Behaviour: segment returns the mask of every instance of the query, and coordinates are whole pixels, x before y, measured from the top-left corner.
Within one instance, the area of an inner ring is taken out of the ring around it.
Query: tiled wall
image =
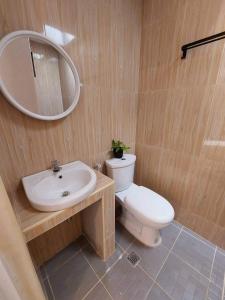
[[[189,51],[185,60],[180,59],[181,54],[180,47],[184,44],[223,31],[225,27],[225,2],[221,0],[168,0],[144,0],[143,17],[140,80],[138,124],[136,143],[137,163],[137,170],[136,179],[138,183],[145,185],[160,193],[171,201],[176,211],[176,218],[182,223],[190,227],[222,247],[225,247],[225,48],[224,39]]]
[[[88,0],[23,0],[1,0],[0,5],[0,37],[12,31],[25,29],[43,32],[45,24],[62,32],[66,32],[74,36],[72,42],[63,47],[70,55],[78,70],[82,84],[80,100],[74,111],[66,118],[58,121],[46,122],[33,119],[22,114],[14,108],[0,94],[0,173],[11,199],[17,197],[17,190],[22,176],[37,172],[49,167],[51,160],[58,159],[62,164],[75,160],[81,160],[91,165],[97,162],[102,162],[107,158],[111,145],[112,138],[120,138],[134,149],[135,144],[138,91],[141,27],[141,6],[139,0],[100,0],[96,1]]]
[[[139,86],[139,108],[136,146],[137,160],[137,182],[150,187],[168,198],[175,207],[177,219],[219,245],[225,247],[225,118],[225,55],[224,40],[192,50],[188,53],[186,61],[180,59],[180,48],[182,44],[225,30],[225,4],[223,0],[145,0],[143,10],[141,57],[141,70]],[[140,48],[142,1],[136,0],[66,0],[56,1],[32,0],[28,1],[10,0],[1,0],[0,5],[0,36],[15,30],[26,29],[43,32],[44,24],[74,35],[75,39],[65,47],[76,65],[83,85],[79,103],[74,112],[65,119],[53,122],[38,121],[25,116],[9,105],[1,95],[0,102],[0,172],[11,199],[16,197],[21,177],[48,168],[52,159],[58,159],[63,163],[80,159],[92,165],[98,161],[102,161],[107,157],[112,137],[121,138],[134,149],[135,144]]]

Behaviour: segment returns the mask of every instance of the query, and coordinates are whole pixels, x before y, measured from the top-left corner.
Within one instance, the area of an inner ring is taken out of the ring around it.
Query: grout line
[[[95,270],[89,262],[84,253],[82,253],[83,256],[86,261],[95,274],[98,279],[98,280],[94,286],[88,291],[82,299],[83,300],[87,297],[94,288],[100,283],[102,284],[104,288],[107,292],[109,295],[111,299],[113,299],[111,295],[103,283],[101,279],[109,272],[112,268],[120,259],[120,256],[119,259],[113,264],[112,265],[102,277],[99,277],[97,273],[96,274]]]
[[[125,250],[125,253],[128,254],[129,254],[128,250],[132,247],[135,241],[135,238]]]
[[[186,261],[181,257],[173,251],[172,251],[176,242],[176,241],[180,235],[182,230],[183,231],[186,233],[185,229],[184,231],[183,228],[187,228],[183,226],[182,229],[176,239],[170,251],[170,253],[171,253],[177,257],[184,263],[190,267],[196,272],[209,281],[210,281],[210,278],[209,278],[203,274],[201,272],[188,262]],[[215,251],[214,254],[216,253],[217,245],[214,250]],[[208,244],[204,242],[207,246]],[[215,247],[210,247],[213,248]],[[157,276],[159,275],[158,273]]]
[[[210,272],[209,281],[209,282],[206,294],[206,300],[207,300],[209,292],[210,282],[213,282],[211,280],[213,268],[216,254],[217,250],[217,247],[215,247],[215,248],[212,264]]]
[[[92,266],[89,262],[84,253],[82,253],[82,257],[83,256],[85,260],[93,271],[99,281],[100,281],[101,278],[100,278]]]
[[[219,253],[223,256],[225,256],[225,254],[224,249],[223,249],[219,247],[217,247],[217,252]]]
[[[81,300],[84,300],[91,292],[101,281],[99,279],[87,292]]]
[[[146,295],[146,297],[148,297],[155,283],[154,279],[140,266],[138,264],[137,266],[141,271],[142,269],[142,273],[143,271],[147,277],[152,280],[153,283],[152,284]]]
[[[87,245],[83,246],[81,249],[81,250],[87,247],[87,246],[91,246],[93,250],[97,253],[97,252],[94,245],[85,234],[85,233],[82,232],[82,234],[86,240],[87,241]]]
[[[182,226],[179,233],[176,238],[170,250],[169,250],[168,254],[165,259],[161,267],[156,275],[155,280],[158,278],[159,274],[163,268],[167,260],[173,249],[176,242],[180,236],[183,230],[183,226]]]
[[[121,249],[124,254],[126,250],[116,241],[115,240],[115,244]]]
[[[43,281],[44,280],[47,279],[48,275],[45,267],[45,263],[41,264],[43,265],[37,267],[37,270],[35,266],[36,273],[38,273],[39,271],[40,277]],[[41,273],[41,267],[43,270]],[[45,273],[42,275],[43,271]]]
[[[119,257],[114,264],[111,265],[107,270],[105,274],[101,277],[98,276],[98,275],[92,266],[89,262],[84,253],[82,253],[82,254],[86,261],[93,271],[98,279],[98,281],[87,293],[82,300],[85,299],[90,292],[96,287],[98,283],[101,283],[109,295],[111,299],[113,299],[111,295],[105,286],[102,281],[102,277],[103,279],[104,277],[114,266],[122,257],[124,255],[119,256]]]
[[[110,266],[105,274],[104,273],[100,279],[102,282],[102,280],[109,272],[110,271],[114,268],[114,267],[123,257],[125,253],[123,252],[114,263]]]
[[[136,267],[142,270],[146,275],[153,283],[146,295],[146,297],[148,296],[152,289],[155,283],[157,284],[153,278],[141,267],[139,263],[141,262],[139,261],[135,267],[136,269]],[[124,251],[124,255],[127,255],[125,256],[129,255],[129,252],[128,251],[131,247],[135,241],[135,237],[132,242],[130,244],[126,249],[122,248]],[[160,287],[166,295],[167,295],[164,290]],[[174,300],[172,299],[169,297],[171,300]]]
[[[155,277],[155,279],[150,276],[142,267],[142,266],[138,264],[137,267],[139,267],[148,277],[149,278],[153,281],[153,284],[148,293],[148,296],[151,291],[155,283],[169,298],[169,299],[173,300],[170,295],[168,295],[166,291],[156,282],[156,280],[158,277],[158,276],[166,262],[173,249],[175,244],[177,240],[181,234],[181,231],[182,233],[184,227],[182,226],[181,225],[180,230],[171,248],[168,253],[168,254],[165,259],[161,267]],[[166,248],[168,249],[167,246]]]
[[[50,282],[49,277],[46,278],[46,279],[48,283],[51,293],[53,297],[53,300],[55,300],[55,296],[53,290],[53,289]]]
[[[212,248],[218,247],[216,246],[209,241],[207,243],[207,240],[203,240],[205,239],[193,231],[193,235],[190,231],[191,230],[186,227],[183,227],[187,229],[187,232],[184,228],[184,232],[191,236],[192,237],[193,237],[199,241]]]
[[[113,300],[113,297],[112,296],[102,281],[100,281],[106,291],[112,300]]]
[[[108,273],[120,260],[123,256],[123,254],[121,254],[117,260],[110,266],[105,274],[104,273],[102,277],[99,277],[97,273],[95,271],[91,264],[89,262],[84,253],[82,253],[82,254],[86,261],[93,271],[98,279],[98,281],[87,293],[82,300],[85,299],[90,292],[95,288],[93,287],[96,287],[98,283],[101,283],[109,295],[111,299],[113,299],[110,293],[105,286],[102,281],[102,280]]]
[[[185,226],[182,225],[182,224],[175,220],[171,222],[171,226],[172,225],[178,228],[179,229],[180,229]]]
[[[64,265],[77,255],[81,253],[83,249],[87,247],[88,245],[89,244],[81,246],[80,245],[80,249],[76,252],[70,256],[70,257],[65,260],[60,264],[58,266],[54,272],[53,273],[53,274],[57,271]],[[46,267],[46,263],[42,265],[44,266],[43,267],[45,271],[46,277],[46,278],[52,275],[50,274],[49,274]],[[62,250],[63,251],[68,247],[71,245],[68,245],[67,247]],[[87,238],[83,235],[85,239]],[[60,253],[56,254],[56,257],[58,254]],[[87,241],[88,243],[88,240]]]
[[[46,267],[46,272],[47,276],[45,277],[51,277],[51,275],[58,271],[58,270],[73,258],[77,255],[81,253],[82,251],[82,249],[79,249],[77,252],[72,255],[67,259],[57,266],[57,267],[52,274],[49,274],[47,270],[47,269]]]
[[[82,299],[82,300],[86,298],[90,293],[97,285],[98,284],[101,282],[100,278],[97,273],[96,273],[94,269],[91,265],[83,252],[82,250],[82,256],[83,256],[85,260],[88,264],[94,273],[97,278],[97,282],[90,288]]]
[[[171,297],[159,284],[160,283],[155,282],[156,285],[170,298],[168,299],[175,300],[171,298],[173,297]]]
[[[223,282],[222,295],[221,300],[224,300],[225,292],[225,272],[224,274],[224,278]]]
[[[149,278],[153,281],[153,283],[147,294],[148,296],[151,291],[155,283],[171,300],[173,300],[166,292],[156,281],[157,278],[162,269],[166,262],[170,254],[171,253],[174,246],[181,233],[182,232],[184,227],[182,226],[180,227],[176,227],[180,229],[180,230],[170,250],[166,246],[162,245],[169,250],[168,254],[165,259],[160,269],[156,275],[155,279],[150,276],[142,267],[139,263],[140,263],[139,261],[138,264],[135,266],[137,267],[143,271],[148,277]],[[133,244],[135,240],[134,238],[134,240],[129,246],[127,249],[128,250]],[[128,254],[127,250],[126,253],[127,254]]]
[[[203,274],[197,269],[188,262],[186,261],[174,252],[171,253],[178,258],[184,263],[187,265],[193,270],[203,277],[208,281],[209,281],[209,278],[205,275]]]
[[[152,289],[155,284],[168,296],[171,300],[175,300],[173,299],[172,299],[170,295],[168,295],[166,291],[159,285],[160,284],[156,282],[154,278],[149,275],[142,267],[143,266],[139,265],[138,266],[147,276],[147,277],[153,281],[153,283],[150,289],[147,294],[148,296],[149,294],[150,293]]]

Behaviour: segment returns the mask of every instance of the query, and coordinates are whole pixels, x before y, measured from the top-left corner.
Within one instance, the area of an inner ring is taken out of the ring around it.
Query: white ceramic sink
[[[33,175],[22,178],[22,182],[28,199],[33,207],[38,210],[43,211],[55,211],[64,209],[72,206],[80,202],[86,198],[95,190],[96,184],[96,175],[94,171],[88,166],[80,161],[76,161],[71,163],[60,166],[63,168],[59,172],[55,173],[51,170],[47,170]]]

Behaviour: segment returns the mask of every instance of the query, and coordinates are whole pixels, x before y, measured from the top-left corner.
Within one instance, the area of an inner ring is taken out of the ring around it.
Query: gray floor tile
[[[170,297],[175,300],[204,300],[206,296],[208,284],[209,284],[208,280],[203,276],[194,270],[185,263],[178,257],[171,253],[157,278],[157,282]]]
[[[96,287],[83,299],[81,300],[111,300],[111,298],[106,290],[102,284],[103,283],[98,283]]]
[[[121,258],[117,263],[103,279],[103,283],[113,298],[115,300],[142,300],[146,299],[146,297],[153,283],[151,279],[138,267],[134,267],[129,263],[125,257]]]
[[[122,225],[117,222],[116,223],[116,233],[115,231],[116,238],[116,242],[123,248],[121,249],[127,250],[127,249],[131,244],[134,239],[134,238]]]
[[[219,247],[217,247],[217,252],[218,250],[221,254],[225,255],[225,250]]]
[[[200,235],[192,230],[186,227],[183,227],[183,231],[187,232],[188,233],[202,241],[212,246],[213,247],[215,247],[215,245],[211,242]]]
[[[214,262],[212,272],[211,280],[217,285],[222,288],[223,287],[223,283],[225,271],[225,256],[223,251],[222,253],[219,249],[218,251],[217,249]]]
[[[173,250],[174,253],[179,256],[185,261],[191,265],[209,279],[210,275],[210,274],[215,251],[215,247],[210,247],[212,246],[203,242],[197,238],[184,231],[182,231],[176,242],[174,247]]]
[[[40,266],[40,267],[36,269],[37,274],[40,280],[41,279],[43,280],[47,278],[47,274],[46,270],[44,266]]]
[[[46,279],[47,280],[43,280],[41,284],[42,286],[42,288],[44,292],[45,296],[47,300],[54,300],[54,297],[49,284],[48,280]]]
[[[129,249],[129,253],[133,251],[140,256],[141,259],[139,263],[142,267],[152,278],[156,278],[157,274],[162,266],[169,252],[168,248],[167,248],[161,244],[160,246],[154,248],[148,247],[142,244],[136,240]]]
[[[87,245],[87,241],[86,240],[82,235],[79,239],[74,242],[57,254],[45,264],[44,264],[43,268],[44,267],[48,275],[50,275],[57,271],[59,267],[72,257],[77,254],[78,254],[82,247],[82,246]]]
[[[222,297],[222,289],[221,289],[212,283],[210,283],[209,287],[207,300],[223,300],[221,299]],[[224,298],[225,300],[225,297]]]
[[[53,295],[50,288],[46,273],[44,269],[45,268],[40,268],[36,270],[38,277],[39,280],[41,285],[46,298],[46,299],[51,300],[53,299]]]
[[[155,284],[151,290],[147,298],[145,299],[148,300],[169,300],[172,298],[169,298],[159,286]]]
[[[107,261],[103,261],[95,252],[91,246],[88,246],[83,249],[83,253],[92,267],[95,271],[99,277],[101,277],[110,270],[111,266],[120,258],[122,257],[123,253],[122,249],[118,246],[117,245],[114,253]]]
[[[171,223],[173,224],[179,228],[181,229],[183,226],[182,224],[175,220]]]
[[[49,280],[56,300],[71,300],[78,299],[76,300],[82,299],[89,290],[91,288],[97,283],[98,279],[94,272],[91,268],[82,254],[78,253],[77,255],[71,258],[68,262],[64,264],[55,272],[49,277]]]
[[[171,249],[175,241],[181,230],[181,226],[177,226],[173,223],[171,224],[165,228],[164,227],[161,231],[162,242],[167,248]]]

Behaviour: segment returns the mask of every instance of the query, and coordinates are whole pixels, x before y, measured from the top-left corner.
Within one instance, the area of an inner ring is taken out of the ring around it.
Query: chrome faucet
[[[52,170],[55,174],[56,173],[58,172],[63,168],[59,166],[60,162],[58,160],[54,160],[51,162]]]

